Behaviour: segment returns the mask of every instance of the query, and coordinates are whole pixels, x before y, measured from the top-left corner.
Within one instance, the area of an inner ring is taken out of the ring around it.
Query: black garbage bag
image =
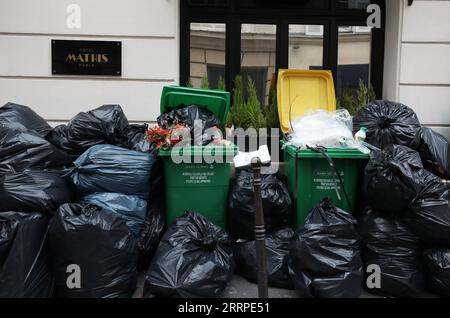
[[[164,128],[167,128],[175,124],[185,124],[190,128],[191,136],[191,141],[193,145],[208,145],[216,134],[214,132],[206,130],[215,127],[219,127],[221,124],[220,120],[210,111],[205,108],[194,105],[186,106],[181,105],[180,107],[171,109],[167,112],[160,115],[157,119],[158,125]]]
[[[369,291],[376,294],[385,294],[400,297],[419,297],[424,290],[425,286],[425,273],[422,262],[422,248],[420,240],[397,216],[389,216],[380,212],[374,211],[371,207],[366,208],[361,217],[359,231],[362,237],[363,244],[361,252],[365,268],[366,282],[368,278],[371,283],[375,283],[368,276],[374,272],[367,271],[367,267],[371,265],[378,265],[380,269],[380,286],[365,286]]]
[[[434,248],[425,251],[424,256],[428,271],[427,280],[427,286],[430,291],[435,294],[445,297],[450,297],[450,249],[438,249]]]
[[[367,127],[366,138],[366,142],[372,145],[382,149],[390,145],[395,144],[407,146],[413,149],[417,150],[418,146],[418,142],[416,135],[420,132],[421,126],[417,116],[413,110],[407,106],[399,103],[387,101],[379,100],[364,106],[356,115],[353,119],[353,125],[355,134],[362,127]]]
[[[326,198],[313,208],[307,217],[304,224],[295,234],[291,242],[291,248],[288,261],[289,272],[293,280],[295,287],[302,297],[335,298],[356,298],[360,296],[362,289],[362,262],[360,254],[360,237],[357,231],[357,222],[353,216],[334,206],[330,200]]]
[[[101,207],[101,208],[112,212],[119,213],[126,222],[131,232],[137,236],[141,230],[145,220],[147,212],[147,202],[137,196],[120,194],[121,193],[94,193],[82,197],[80,201],[81,204],[92,204]]]
[[[288,270],[287,261],[290,248],[290,241],[294,233],[291,228],[285,227],[287,228],[281,228],[266,236],[266,242],[265,240],[267,261],[268,281],[268,285],[271,286],[286,289],[294,289],[294,286]],[[236,264],[236,271],[250,281],[257,282],[257,276],[256,241],[247,241],[238,243],[234,246],[234,253]]]
[[[424,241],[434,246],[434,247],[443,246],[450,247],[450,209],[449,192],[447,191],[439,199],[420,199],[412,205],[410,209],[404,213],[404,222]]]
[[[162,237],[167,228],[163,200],[157,197],[148,203],[148,209],[144,223],[138,235],[139,256],[138,271],[147,270],[152,259],[156,251]]]
[[[55,292],[57,297],[68,298],[123,298],[130,297],[136,288],[137,276],[136,268],[138,257],[138,248],[136,238],[129,230],[124,220],[119,214],[104,210],[94,205],[64,204],[58,210],[50,224],[48,237],[52,266],[55,277]],[[79,285],[77,285],[76,272],[72,265],[79,267],[80,278]]]
[[[105,192],[120,193],[130,195],[135,195],[143,199],[148,199],[150,188],[150,177],[153,165],[155,161],[155,157],[149,154],[134,151],[111,145],[98,145],[92,147],[80,156],[74,163],[75,167],[70,169],[67,174],[75,185],[79,194],[82,195],[98,192]]]
[[[248,240],[254,240],[254,219],[255,207],[254,196],[253,175],[252,171],[246,170],[242,170],[237,175],[236,180],[233,184],[229,198],[229,205],[227,229],[232,236]],[[292,217],[292,202],[287,188],[275,174],[266,174],[261,176],[262,180],[261,193],[266,231],[269,232],[276,228],[288,225]]]
[[[178,217],[164,235],[147,272],[144,290],[144,295],[148,297],[183,297],[192,298],[196,297],[211,298],[219,297],[230,282],[235,267],[233,256],[232,241],[225,231],[211,223],[204,217],[194,212],[187,212],[184,216]]]
[[[372,151],[369,162],[365,170],[367,181],[367,194],[369,204],[376,209],[387,212],[400,212],[408,208],[418,197],[435,198],[439,198],[446,189],[441,179],[424,169],[420,158],[419,153],[405,146],[396,145],[386,146],[385,151]]]
[[[422,159],[424,166],[435,174],[445,179],[450,179],[450,141],[445,138],[445,137],[429,128],[423,127],[420,132],[419,139],[420,137],[420,144],[418,150]]]
[[[123,143],[123,147],[132,150],[140,152],[149,153],[151,149],[151,145],[147,142],[146,137],[146,133],[148,129],[148,125],[146,124],[138,125],[134,124],[128,126],[123,132],[123,136],[124,140]]]
[[[103,144],[121,145],[124,138],[122,133],[129,124],[127,119],[120,105],[104,105],[88,112],[81,112],[71,119],[67,125],[60,125],[56,127],[48,134],[47,138],[50,142],[71,155],[77,156],[82,154],[91,147],[96,145]]]
[[[21,172],[27,169],[37,168],[40,169],[61,169],[64,167],[69,167],[73,165],[71,158],[65,153],[52,145],[42,137],[31,131],[27,131],[23,129],[9,127],[0,125],[0,175],[10,172]]]
[[[326,198],[310,211],[305,223],[294,235],[291,241],[291,249],[289,253],[288,263],[289,271],[295,287],[302,297],[335,298],[354,298],[360,296],[362,288],[362,263],[360,253],[360,239],[357,229],[357,222],[353,216],[334,206],[330,199]]]
[[[26,106],[13,103],[6,103],[4,106],[0,107],[0,124],[7,126],[11,128],[15,128],[32,131],[41,137],[45,137],[47,133],[51,130],[51,126],[41,117],[37,114],[30,108]]]
[[[43,212],[53,214],[60,205],[73,201],[75,192],[70,182],[60,176],[62,172],[33,170],[16,173],[10,173],[0,176],[0,212],[9,211],[34,212]]]
[[[48,253],[45,242],[48,227],[49,217],[43,214],[35,213],[4,212],[0,214],[0,298],[45,298],[52,297],[54,286],[54,282],[49,264]]]

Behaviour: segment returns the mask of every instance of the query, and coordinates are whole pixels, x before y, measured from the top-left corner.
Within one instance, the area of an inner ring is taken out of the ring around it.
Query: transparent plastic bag
[[[307,146],[314,146],[319,145],[325,147],[333,147],[337,148],[342,147],[346,147],[347,141],[353,141],[352,124],[352,117],[346,109],[339,109],[338,111],[332,112],[321,110],[308,111],[305,115],[296,119],[292,123],[292,132],[286,145],[293,145],[297,147],[304,148]],[[342,141],[346,141],[343,146]]]

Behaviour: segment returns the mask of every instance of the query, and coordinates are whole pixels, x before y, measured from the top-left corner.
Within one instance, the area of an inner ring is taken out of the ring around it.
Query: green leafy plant
[[[202,79],[200,88],[205,89],[209,89],[210,87],[208,78],[206,74],[205,74]]]
[[[247,128],[252,127],[256,129],[265,128],[266,126],[266,119],[261,109],[261,105],[257,95],[257,90],[254,82],[249,76],[247,86],[247,100],[245,105],[245,109],[248,114],[246,117],[248,117],[249,123],[243,128]]]
[[[373,87],[371,84],[365,85],[363,81],[360,79],[358,89],[354,94],[346,88],[343,92],[341,98],[337,104],[338,108],[344,108],[348,110],[351,115],[355,115],[359,110],[359,109],[372,102],[376,100],[376,95]]]
[[[226,90],[226,86],[224,78],[221,75],[218,80],[217,87],[218,90],[222,90],[224,91]]]
[[[358,109],[376,100],[376,94],[373,87],[370,83],[366,86],[362,80],[360,80],[359,83],[359,87],[357,93],[357,101]]]
[[[189,87],[192,88],[193,87],[193,83],[192,83],[191,79],[188,79],[185,84],[185,87]]]
[[[268,129],[273,128],[280,128],[279,117],[278,112],[277,99],[276,90],[272,89],[269,95],[269,102],[266,108],[264,113],[266,118],[266,124]]]

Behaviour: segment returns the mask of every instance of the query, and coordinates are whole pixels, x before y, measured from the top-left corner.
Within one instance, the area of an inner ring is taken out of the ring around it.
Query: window
[[[351,9],[358,9],[365,10],[367,7],[371,2],[370,0],[338,0],[338,8]]]
[[[267,105],[270,91],[270,85],[272,77],[275,72],[276,50],[276,25],[264,24],[241,24],[241,73],[246,81],[248,77],[252,79],[255,84],[260,102],[263,105]]]
[[[211,23],[190,23],[190,74],[189,81],[191,86],[198,88],[202,87],[206,88],[206,82],[209,88],[216,89],[219,85],[219,81],[225,79],[225,35],[226,29],[225,24]],[[209,69],[211,68],[215,69],[214,78],[210,78]],[[220,69],[222,71],[218,73]]]
[[[323,49],[324,25],[305,25],[291,24],[289,27],[289,55],[288,59],[289,65],[288,64],[289,69],[301,69],[305,70],[314,69],[321,69],[323,61]]]
[[[269,0],[192,0],[180,2],[180,83],[185,83],[190,80],[196,86],[201,85],[201,79],[207,76],[211,87],[216,88],[220,77],[224,78],[227,90],[232,90],[234,77],[239,74],[250,76],[255,81],[260,99],[264,105],[270,90],[274,76],[279,68],[306,69],[324,69],[332,71],[337,95],[341,96],[343,91],[354,92],[360,79],[365,83],[371,83],[378,97],[381,97],[383,72],[384,46],[384,24],[385,0],[318,0],[310,1],[288,0],[273,1]],[[365,9],[370,2],[381,6],[382,18],[382,29],[370,29],[365,24],[368,14]]]
[[[338,62],[336,88],[336,94],[339,99],[345,94],[348,95],[355,96],[360,81],[367,86],[370,81],[371,46],[372,42],[372,33],[371,28],[360,26],[339,26],[338,47]]]

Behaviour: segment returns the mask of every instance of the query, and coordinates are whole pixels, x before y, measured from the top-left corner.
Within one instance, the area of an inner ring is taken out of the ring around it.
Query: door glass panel
[[[196,88],[209,88],[214,89],[219,88],[224,89],[225,69],[225,39],[226,25],[218,23],[190,23],[190,80],[187,86],[192,86]]]
[[[323,45],[324,25],[311,25],[291,24],[289,27],[289,69],[300,69],[305,70],[322,69],[323,65]]]
[[[262,24],[241,24],[241,74],[245,78],[250,77],[254,82],[256,87],[258,99],[262,105],[267,105],[273,79],[275,75],[276,55],[276,25]]]
[[[371,2],[370,0],[338,0],[337,5],[338,3],[338,8],[345,9],[358,9],[365,10],[367,7]]]
[[[356,98],[359,85],[361,83],[367,86],[369,83],[370,73],[372,31],[370,27],[364,26],[339,26],[338,53],[338,63],[336,89],[336,96],[341,99],[345,96],[348,100],[350,96]]]

